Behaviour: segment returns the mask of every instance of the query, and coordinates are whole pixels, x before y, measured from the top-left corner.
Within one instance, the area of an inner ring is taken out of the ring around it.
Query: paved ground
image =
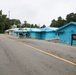
[[[43,40],[36,40],[36,39],[19,39],[17,37],[9,36],[9,35],[0,35],[0,75],[76,75],[76,65],[75,64],[76,64],[76,47],[75,46],[69,46],[69,45],[60,44],[60,43],[53,43],[53,42],[48,42]],[[62,58],[62,59],[57,58],[58,55],[60,58]],[[54,56],[50,55],[53,54]],[[62,60],[62,59],[65,59],[65,60]],[[54,56],[56,56],[55,58]],[[66,62],[65,60],[67,60]],[[70,62],[72,62],[71,64]],[[72,64],[74,62],[74,64]],[[21,43],[20,42],[21,42]],[[48,53],[47,52],[48,52]],[[48,53],[49,53],[49,54]],[[69,62],[68,62],[69,61]]]
[[[31,39],[18,39],[18,37],[10,36],[6,35],[6,37],[10,38],[8,39],[13,39],[21,42],[29,45],[35,47],[39,49],[41,49],[45,51],[56,55],[60,57],[64,58],[73,62],[76,62],[76,46],[71,46],[67,44],[55,43],[55,40],[54,42],[50,41],[51,42],[43,40]]]

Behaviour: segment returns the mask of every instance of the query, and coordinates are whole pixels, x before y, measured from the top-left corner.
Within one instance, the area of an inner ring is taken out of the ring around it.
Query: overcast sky
[[[0,10],[4,11],[3,12],[3,14],[7,14],[8,15],[9,14],[8,11],[10,11],[10,16],[11,19],[15,18],[16,19],[20,19],[22,23],[23,22],[26,20],[28,23],[33,24],[43,25],[44,24],[47,26],[49,26],[52,20],[55,19],[56,19],[60,16],[65,19],[66,15],[72,12],[76,13],[76,0],[0,0]]]

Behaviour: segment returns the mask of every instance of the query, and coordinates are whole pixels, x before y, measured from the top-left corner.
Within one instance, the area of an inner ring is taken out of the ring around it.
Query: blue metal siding
[[[76,46],[76,40],[74,40],[73,39],[72,44],[75,44]]]
[[[36,32],[36,39],[41,39],[41,37],[40,32]]]
[[[61,34],[60,35],[60,42],[65,43],[71,44],[71,34],[72,33],[68,32],[69,33],[65,32]]]
[[[40,38],[44,40],[46,39],[46,32],[41,32],[40,34]]]
[[[53,39],[54,37],[54,32],[49,32],[47,33],[46,34],[46,39],[49,40]]]
[[[59,37],[58,36],[56,33],[56,32],[47,32],[46,35],[46,40],[51,40]]]
[[[18,37],[19,36],[19,32],[14,32],[13,35]]]
[[[46,32],[37,32],[36,34],[36,38],[39,39],[45,40]]]
[[[19,33],[23,33],[23,34],[25,37],[27,32],[26,31],[22,31],[18,30],[20,31],[14,31],[13,35],[19,37]]]
[[[30,35],[32,38],[36,38],[36,32],[31,32]]]
[[[73,25],[70,25],[61,29],[63,32],[64,33],[60,33],[60,42],[65,43],[71,44],[71,42],[72,34],[76,34],[76,26],[72,24]],[[73,44],[75,44],[76,42],[74,39],[72,43]]]

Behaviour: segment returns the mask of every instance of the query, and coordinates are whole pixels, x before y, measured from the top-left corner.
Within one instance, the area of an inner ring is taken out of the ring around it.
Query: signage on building
[[[72,40],[76,40],[76,34],[72,34]]]

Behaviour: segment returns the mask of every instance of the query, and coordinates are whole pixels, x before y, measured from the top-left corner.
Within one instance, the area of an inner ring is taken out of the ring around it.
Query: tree
[[[36,24],[35,23],[34,28],[38,28],[40,27]]]
[[[63,20],[61,16],[59,17],[58,18],[57,23],[57,27],[59,27],[63,26],[66,22],[64,19]]]
[[[35,25],[33,24],[27,23],[26,19],[23,24],[23,27],[34,28],[39,28],[39,27],[36,23]]]
[[[35,25],[31,24],[31,28],[34,28],[34,26]]]
[[[21,21],[18,19],[11,19],[10,21],[11,25],[15,25],[13,24],[17,25],[21,24]]]
[[[11,27],[10,19],[8,18],[6,18],[5,26],[4,30],[10,29]]]
[[[67,23],[72,21],[75,22],[76,22],[76,13],[71,13],[67,15],[66,18]]]
[[[56,27],[57,25],[57,21],[54,19],[53,19],[51,24],[50,27]]]
[[[46,26],[47,25],[43,25],[42,27],[41,25],[41,28],[45,28]]]
[[[6,19],[6,15],[2,14],[2,10],[0,10],[0,33],[3,33],[4,31]]]
[[[30,28],[31,28],[31,25],[28,23],[27,22],[27,27]]]
[[[25,20],[23,24],[23,27],[27,27],[27,21]]]
[[[58,20],[53,19],[51,24],[50,27],[60,27],[64,25],[65,23],[66,25],[66,20],[65,20],[60,16],[59,15]]]
[[[58,18],[58,20],[53,19],[50,25],[50,27],[60,27],[66,24],[67,23],[72,22],[70,21],[76,22],[76,13],[71,13],[67,15],[66,18],[67,19],[63,19],[60,15]]]

